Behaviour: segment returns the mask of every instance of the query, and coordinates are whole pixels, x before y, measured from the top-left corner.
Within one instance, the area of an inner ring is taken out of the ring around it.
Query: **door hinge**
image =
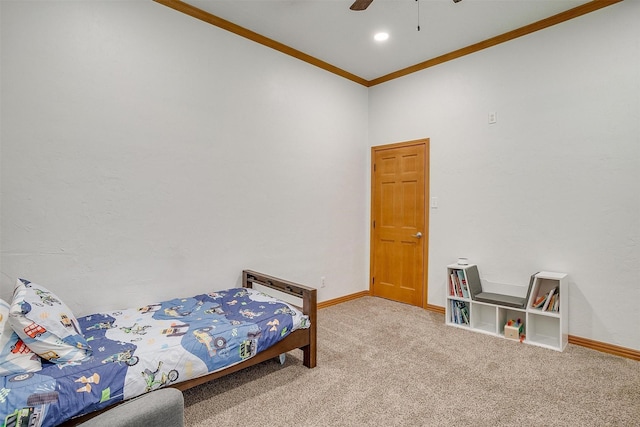
[[[376,222],[374,219],[373,224],[373,228],[374,230],[376,226]]]
[[[372,277],[372,284],[376,283],[375,282],[375,277]]]
[[[378,171],[377,170],[377,166],[378,165],[374,164],[374,172]]]

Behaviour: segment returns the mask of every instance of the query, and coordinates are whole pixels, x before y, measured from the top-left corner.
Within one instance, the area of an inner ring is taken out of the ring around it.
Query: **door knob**
[[[412,236],[415,237],[419,239],[422,238],[422,233],[420,232],[418,232],[414,235]]]

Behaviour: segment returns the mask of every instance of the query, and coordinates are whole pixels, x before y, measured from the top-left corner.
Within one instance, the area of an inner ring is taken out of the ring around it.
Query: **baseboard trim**
[[[569,343],[602,352],[638,361],[640,361],[640,351],[624,347],[575,336],[569,335],[568,340]],[[371,295],[369,291],[363,291],[361,292],[345,296],[324,302],[318,303],[318,309],[324,308],[352,300]],[[424,308],[429,311],[435,312],[444,315],[445,313],[445,308],[437,305],[426,304]]]
[[[429,311],[435,312],[444,315],[445,313],[445,308],[443,307],[434,305],[426,304],[424,308]]]
[[[575,336],[569,335],[568,340],[569,343],[618,356],[635,360],[640,361],[640,351],[624,347]]]
[[[317,304],[317,308],[320,309],[326,308],[335,305],[370,295],[370,291],[364,291],[353,294],[347,295],[334,299],[326,301],[320,302]]]

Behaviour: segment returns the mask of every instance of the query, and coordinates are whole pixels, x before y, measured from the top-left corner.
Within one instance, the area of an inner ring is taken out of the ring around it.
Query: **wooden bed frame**
[[[243,270],[242,287],[252,289],[254,284],[272,289],[302,299],[302,310],[309,318],[311,327],[304,329],[298,329],[271,347],[242,362],[221,370],[196,378],[168,386],[176,388],[183,391],[271,359],[276,358],[282,354],[295,349],[301,349],[303,353],[303,365],[309,368],[316,367],[317,347],[317,289],[249,270]],[[123,401],[101,410],[80,416],[67,421],[60,426],[64,427],[76,426],[126,401]]]

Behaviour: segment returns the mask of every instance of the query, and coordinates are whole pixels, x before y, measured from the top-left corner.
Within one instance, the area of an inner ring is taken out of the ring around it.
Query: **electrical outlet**
[[[497,123],[497,113],[495,112],[490,112],[488,115],[488,122],[489,124],[493,124]]]
[[[321,288],[325,288],[326,285],[325,280],[325,276],[322,276],[320,280],[320,286]]]

